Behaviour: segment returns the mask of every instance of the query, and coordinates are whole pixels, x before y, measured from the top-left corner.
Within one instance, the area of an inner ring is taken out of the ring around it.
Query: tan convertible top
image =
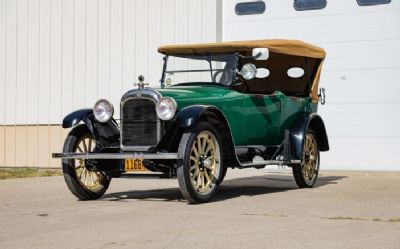
[[[226,42],[210,43],[196,44],[174,45],[170,45],[162,46],[158,48],[158,52],[165,54],[187,54],[191,53],[220,52],[250,51],[254,48],[268,48],[272,52],[280,53],[298,56],[313,57],[311,58],[325,59],[325,52],[322,48],[297,40],[273,39],[269,40],[238,41],[232,42]]]
[[[314,102],[318,102],[319,98],[318,94],[319,82],[323,61],[326,55],[325,50],[317,46],[313,45],[297,40],[273,39],[267,40],[259,40],[245,41],[225,42],[196,44],[174,45],[168,45],[159,47],[158,52],[168,55],[179,54],[207,53],[230,52],[249,52],[254,48],[268,48],[270,52],[283,54],[321,59],[312,83],[310,91],[310,96]]]

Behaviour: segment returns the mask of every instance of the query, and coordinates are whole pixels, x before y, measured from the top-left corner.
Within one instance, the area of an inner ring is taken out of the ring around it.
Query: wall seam
[[[112,18],[112,2],[113,1],[109,0],[109,22],[108,45],[109,50],[108,53],[108,90],[108,99],[112,98],[111,97],[111,60],[111,42]]]
[[[5,3],[6,12],[5,15],[5,22],[4,27],[5,27],[4,54],[4,89],[3,104],[4,112],[3,110],[4,116],[4,125],[7,123],[6,110],[7,109],[6,104],[6,100],[5,96],[7,81],[7,69],[8,71],[7,62],[7,50],[8,30],[7,28],[8,24],[8,20],[7,22],[8,16],[8,1],[6,0]],[[4,142],[3,140],[4,148],[3,147],[4,155],[4,167],[6,163],[6,138],[5,140],[6,132],[6,128],[4,128]]]
[[[16,22],[16,28],[15,41],[16,45],[15,54],[15,86],[16,86],[14,98],[15,109],[14,118],[14,166],[18,165],[17,164],[17,134],[16,130],[17,116],[16,118],[17,112],[17,92],[19,84],[18,79],[18,56],[19,52],[18,45],[18,38],[19,26],[18,28],[19,22],[18,23],[19,14],[18,16],[19,10],[19,0],[17,0],[16,3],[16,18],[15,16]]]
[[[48,115],[47,131],[48,133],[48,145],[49,151],[47,152],[50,152],[51,148],[51,132],[50,125],[48,125],[52,122],[50,121],[51,117],[51,105],[52,107],[51,98],[52,80],[51,80],[53,66],[52,68],[52,48],[53,50],[52,38],[53,30],[52,32],[53,24],[53,10],[52,12],[53,5],[51,0],[50,3],[50,7],[49,5],[50,13],[50,27],[49,44],[50,42],[49,51],[49,57],[50,61],[49,70],[49,85],[48,92],[49,90],[48,100],[49,98]],[[48,168],[51,164],[51,157],[46,157],[48,158],[47,163]]]
[[[41,68],[40,51],[41,46],[40,43],[40,34],[41,30],[40,23],[41,17],[40,19],[41,4],[41,0],[39,0],[38,19],[38,65],[37,84],[38,84],[37,95],[39,98],[40,94],[40,89],[39,85],[40,79],[40,66]],[[39,156],[40,158],[39,151],[40,140],[39,137],[39,126],[37,125],[36,128],[36,132],[38,140],[37,142],[36,161],[39,167]],[[37,114],[36,112],[37,119],[37,123],[38,125],[39,123],[39,101],[37,101]]]
[[[96,25],[97,32],[96,37],[96,42],[97,46],[96,51],[97,55],[96,66],[96,99],[99,99],[99,50],[100,52],[99,47],[99,0],[95,2],[97,2],[97,8]]]
[[[26,90],[27,88],[28,89],[29,83],[29,60],[30,48],[29,44],[30,30],[29,22],[30,18],[30,0],[27,0],[27,19],[26,26],[27,24],[26,49],[26,53],[27,51],[26,58],[26,71],[27,69],[26,76]],[[26,124],[25,122],[26,129],[26,133],[28,133],[27,121],[28,119],[28,108],[29,102],[28,104],[29,95],[29,91],[27,90],[26,93],[27,106],[26,107],[26,116],[25,114],[26,120]],[[30,165],[29,164],[29,155],[28,157],[29,145],[27,141],[25,145],[26,159],[26,166]]]
[[[86,101],[86,92],[87,84],[87,37],[88,35],[87,22],[88,17],[87,12],[87,0],[85,0],[85,26],[84,24],[85,29],[84,50],[84,78],[83,97],[83,105],[86,106],[87,106]]]

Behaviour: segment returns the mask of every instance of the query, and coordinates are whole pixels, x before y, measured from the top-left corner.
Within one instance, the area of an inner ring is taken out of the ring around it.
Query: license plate
[[[147,171],[143,163],[143,159],[126,159],[125,162],[125,171]]]

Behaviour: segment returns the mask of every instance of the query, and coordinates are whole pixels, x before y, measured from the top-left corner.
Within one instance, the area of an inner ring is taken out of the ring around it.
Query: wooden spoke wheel
[[[293,166],[293,172],[297,185],[301,188],[310,188],[314,186],[316,182],[318,177],[319,167],[320,162],[319,159],[319,149],[318,144],[315,133],[310,128],[306,134],[304,144],[301,163],[300,165]]]
[[[76,176],[80,183],[82,185],[86,188],[92,191],[97,191],[102,188],[102,184],[105,180],[106,176],[99,171],[95,171],[91,170],[87,167],[86,160],[82,159],[74,160],[75,164],[75,172]],[[95,148],[95,141],[91,133],[87,133],[77,141],[74,152],[81,153],[93,152]]]
[[[222,158],[220,148],[220,140],[213,126],[207,123],[200,123],[188,131],[183,134],[179,149],[180,153],[184,155],[183,163],[179,166],[177,171],[180,188],[183,195],[189,202],[196,203],[207,202],[217,190],[219,183],[222,178],[223,174]]]
[[[110,180],[107,175],[103,172],[90,169],[87,164],[87,161],[83,159],[68,159],[63,161],[63,166],[64,178],[70,191],[78,198],[82,200],[90,200],[99,198],[104,194],[110,184]],[[79,125],[72,130],[65,141],[63,152],[68,153],[72,152],[79,153],[86,153],[94,151],[96,143],[90,130],[84,125]]]

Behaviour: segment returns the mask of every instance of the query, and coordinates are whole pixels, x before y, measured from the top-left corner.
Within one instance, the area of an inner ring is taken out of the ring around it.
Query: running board
[[[131,153],[125,152],[121,153],[53,153],[52,156],[53,158],[70,159],[83,159],[87,160],[92,159],[144,159],[155,159],[153,160],[161,159],[165,159],[172,160],[179,159],[179,155],[176,153],[147,153],[133,152]]]
[[[237,168],[248,168],[260,166],[273,165],[279,165],[296,164],[300,164],[301,162],[300,160],[280,161],[282,160],[264,160],[266,161],[257,160],[257,161],[241,163],[239,167]]]

